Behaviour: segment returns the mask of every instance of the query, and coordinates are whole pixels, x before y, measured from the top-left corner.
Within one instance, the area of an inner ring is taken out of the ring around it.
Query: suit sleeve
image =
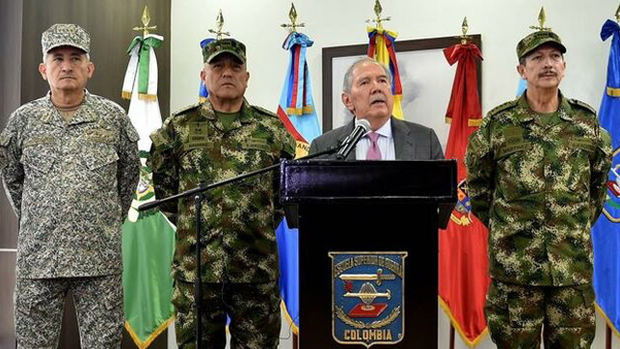
[[[133,199],[140,176],[140,168],[141,166],[137,142],[139,138],[139,136],[131,122],[127,116],[123,114],[121,120],[120,144],[118,150],[119,161],[117,167],[117,179],[119,196],[121,201],[123,220],[126,218]]]
[[[24,168],[20,162],[21,152],[21,148],[18,131],[17,118],[12,115],[7,125],[0,135],[0,173],[7,197],[19,221],[20,217],[24,178]]]
[[[598,142],[595,155],[591,164],[591,174],[590,193],[591,207],[594,208],[591,220],[592,225],[597,220],[602,211],[602,209],[606,196],[607,186],[605,185],[608,177],[612,159],[612,152],[610,136],[606,130],[602,128],[599,128],[600,132],[599,133]]]
[[[431,157],[431,159],[435,160],[439,160],[444,159],[444,154],[442,150],[441,145],[437,136],[434,130],[431,129],[430,132]]]
[[[471,204],[473,213],[488,227],[489,219],[489,213],[494,189],[493,185],[494,181],[494,167],[493,156],[490,143],[490,136],[488,123],[483,123],[482,127],[476,131],[470,136],[465,158],[465,162],[467,169],[467,189]]]
[[[178,172],[178,165],[174,149],[174,145],[175,135],[170,117],[160,129],[153,132],[150,136],[152,143],[149,160],[147,162],[152,171],[152,176],[155,194],[157,199],[162,199],[178,193],[178,185],[179,181]],[[177,225],[178,207],[176,200],[160,205],[160,209],[173,224]]]

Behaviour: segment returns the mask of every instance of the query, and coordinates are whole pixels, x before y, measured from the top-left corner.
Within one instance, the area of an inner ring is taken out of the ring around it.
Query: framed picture
[[[403,90],[402,108],[405,120],[415,122],[434,129],[438,136],[444,149],[449,131],[449,125],[445,121],[445,115],[450,97],[457,64],[450,66],[443,53],[443,49],[451,46],[460,42],[460,37],[441,37],[436,38],[396,41],[395,45]],[[342,126],[351,120],[352,116],[341,102],[341,98],[343,79],[346,71],[353,62],[367,55],[368,43],[364,44],[322,48],[323,92],[323,111],[322,122],[323,132]],[[482,50],[481,43],[481,34],[471,35],[470,40]],[[481,99],[482,97],[481,82],[482,70],[478,60],[478,88]]]

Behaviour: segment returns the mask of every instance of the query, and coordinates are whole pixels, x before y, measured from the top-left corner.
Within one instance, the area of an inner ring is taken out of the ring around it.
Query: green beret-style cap
[[[231,54],[237,58],[243,63],[247,62],[246,61],[246,48],[244,44],[234,39],[230,38],[215,40],[211,42],[204,46],[202,50],[204,63],[210,63],[214,58],[223,53],[227,53]]]
[[[44,56],[51,50],[54,48],[62,46],[69,46],[77,48],[88,54],[90,51],[90,36],[83,28],[75,24],[54,24],[42,34],[41,40],[42,52]]]
[[[542,30],[531,33],[518,42],[516,49],[518,59],[522,58],[540,46],[547,43],[553,43],[559,48],[562,53],[566,53],[566,47],[562,43],[560,37],[556,34],[549,30]]]

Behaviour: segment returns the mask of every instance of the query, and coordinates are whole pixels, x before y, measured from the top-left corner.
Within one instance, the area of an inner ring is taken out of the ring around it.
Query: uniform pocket
[[[45,152],[34,147],[28,147],[23,150],[21,159],[21,163],[26,167],[40,173],[45,174],[49,173],[53,166],[56,159],[50,152]]]
[[[86,151],[82,153],[82,163],[91,171],[95,171],[105,166],[107,166],[117,162],[119,159],[118,155],[111,146],[104,146],[96,149],[92,149],[91,151]]]

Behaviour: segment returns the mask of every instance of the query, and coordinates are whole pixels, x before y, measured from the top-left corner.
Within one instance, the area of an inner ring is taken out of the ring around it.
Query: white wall
[[[517,62],[515,50],[516,42],[532,31],[527,27],[537,24],[537,16],[541,5],[545,6],[549,26],[561,36],[568,50],[565,58],[567,62],[566,76],[561,86],[566,96],[583,100],[598,109],[605,81],[609,42],[601,42],[599,32],[605,19],[612,18],[618,6],[618,0],[553,0],[543,1],[521,0],[436,0],[432,1],[410,0],[383,0],[384,15],[393,17],[384,27],[400,32],[398,39],[404,40],[459,35],[462,18],[467,15],[471,34],[482,34],[483,69],[482,88],[482,106],[484,114],[495,106],[513,98],[517,87],[518,77],[515,68]],[[198,88],[198,74],[203,64],[199,44],[202,39],[213,36],[207,30],[214,27],[218,10],[222,9],[225,21],[224,29],[247,45],[248,67],[251,74],[249,87],[246,96],[251,103],[275,110],[280,96],[288,55],[280,46],[287,33],[278,25],[288,22],[289,0],[174,0],[172,4],[171,71],[171,111],[195,102]],[[300,19],[307,27],[301,30],[315,41],[315,45],[308,49],[307,57],[310,64],[316,109],[322,112],[321,47],[367,43],[365,20],[374,17],[373,0],[298,0],[295,4]],[[443,112],[420,120],[409,114],[406,118],[437,128],[444,144],[447,135]],[[447,347],[447,322],[444,317],[440,323],[440,347]],[[602,348],[604,338],[600,321],[595,348]],[[479,348],[494,348],[487,339]],[[437,96],[437,102],[447,100],[445,96]],[[442,105],[440,110],[444,111],[447,105]]]

